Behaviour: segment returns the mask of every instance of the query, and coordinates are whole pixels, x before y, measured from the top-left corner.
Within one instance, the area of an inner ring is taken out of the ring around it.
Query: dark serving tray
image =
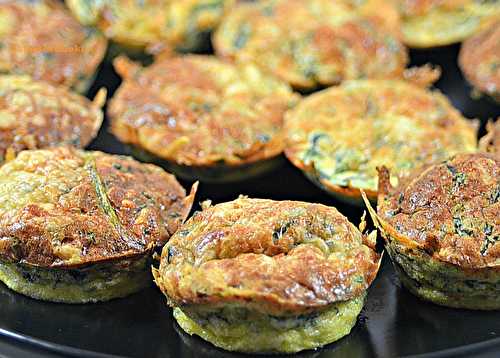
[[[152,283],[150,288],[126,298],[105,303],[82,305],[69,305],[41,302],[16,294],[0,283],[0,356],[19,357],[58,357],[63,356],[96,357],[122,356],[129,357],[246,357],[220,350],[196,337],[191,337],[183,333],[175,322],[163,296]],[[405,356],[445,357],[489,357],[500,356],[500,312],[482,312],[446,308],[421,301],[402,288],[386,256],[378,276],[369,291],[368,299],[357,324],[350,335],[322,349],[300,353],[296,357],[382,357]],[[337,201],[320,191],[287,162],[282,167],[259,178],[235,184],[201,184],[197,201],[209,198],[216,202],[235,199],[240,193],[255,197],[311,201],[335,206],[357,224],[363,210]],[[481,134],[483,134],[486,120],[500,115],[500,107],[487,98],[476,100],[470,98],[470,88],[464,80],[456,64],[459,45],[426,51],[411,52],[412,66],[429,62],[441,66],[444,74],[436,86],[449,96],[454,105],[467,117],[481,119]],[[89,92],[89,97],[93,97],[99,87],[106,86],[111,95],[120,82],[109,63],[104,63],[101,67],[96,82]],[[127,154],[126,149],[109,134],[106,122],[97,138],[89,148],[114,153]],[[187,188],[191,183],[181,181]]]

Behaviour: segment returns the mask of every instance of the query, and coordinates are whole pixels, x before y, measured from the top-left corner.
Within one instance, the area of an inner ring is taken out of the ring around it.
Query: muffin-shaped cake
[[[241,198],[214,206],[206,205],[182,226],[163,249],[159,270],[153,269],[155,281],[166,296],[170,306],[174,307],[174,316],[183,330],[190,334],[195,334],[219,347],[233,351],[260,353],[294,352],[323,346],[339,339],[350,332],[363,305],[367,289],[376,276],[381,256],[374,251],[376,234],[364,235],[334,208],[316,204],[288,201]]]
[[[94,26],[101,30],[108,38],[122,47],[132,52],[141,51],[147,47],[160,43],[179,50],[195,50],[203,45],[203,41],[209,40],[207,36],[219,23],[222,16],[234,2],[234,0],[149,0],[144,1],[128,0],[66,0],[67,4],[79,21],[84,24]]]
[[[169,168],[181,177],[201,179],[207,181],[232,181],[259,174],[275,165],[284,147],[283,134],[283,120],[285,111],[296,102],[297,97],[286,84],[264,73],[252,64],[234,65],[225,63],[212,56],[189,56],[160,59],[147,68],[142,68],[122,58],[115,60],[115,67],[125,80],[110,103],[111,131],[123,142],[133,145],[143,160],[156,162]]]
[[[214,37],[214,46],[218,55],[239,61],[251,61],[270,71],[297,88],[306,89],[337,84],[346,79],[396,77],[401,75],[407,62],[406,50],[399,40],[400,25],[397,10],[388,1],[370,0],[361,3],[348,0],[335,1],[327,0],[266,0],[252,3],[242,3],[235,7],[223,20]]]
[[[151,254],[155,247],[163,245],[177,229],[189,213],[194,195],[194,191],[186,198],[184,190],[173,176],[152,165],[139,163],[129,158],[96,152],[86,152],[70,148],[56,148],[45,150],[29,150],[21,152],[15,159],[0,166],[0,280],[13,290],[36,299],[69,303],[81,303],[101,301],[126,296],[151,284],[150,274]]]
[[[347,81],[340,86],[322,91],[308,97],[287,114],[285,128],[287,133],[286,156],[314,182],[327,191],[342,198],[361,200],[360,188],[364,190],[372,200],[377,196],[377,167],[384,165],[390,168],[393,175],[391,179],[395,185],[399,179],[408,176],[412,169],[417,168],[429,163],[439,162],[458,152],[471,152],[476,150],[477,144],[475,124],[466,120],[449,102],[444,95],[436,91],[431,91],[401,80],[359,80]]]
[[[397,0],[399,5],[402,18],[402,28],[404,41],[408,46],[418,48],[427,48],[448,45],[462,41],[474,34],[485,23],[496,17],[500,16],[500,3],[496,1],[460,0]]]
[[[53,84],[71,87],[79,92],[85,92],[93,80],[96,70],[105,54],[108,41],[96,31],[82,26],[75,20],[61,2],[56,0],[6,0],[0,2],[0,73],[24,74],[29,75],[37,80],[43,80]]]
[[[26,149],[37,149],[58,146],[71,146],[83,148],[95,137],[102,123],[103,115],[101,108],[106,100],[106,92],[103,88],[96,96],[92,102],[62,86],[54,86],[42,81],[36,81],[25,75],[0,75],[0,162],[13,159],[19,151]]]
[[[485,153],[460,154],[442,163],[431,166],[417,173],[408,180],[395,188],[389,183],[389,171],[383,167],[380,172],[379,192],[377,214],[371,209],[371,213],[386,241],[386,247],[403,284],[417,296],[440,305],[462,308],[487,310],[500,308],[500,157]]]
[[[479,33],[465,41],[460,51],[459,58],[459,64],[463,73],[466,78],[479,93],[483,93],[488,95],[500,102],[500,19],[494,22]]]

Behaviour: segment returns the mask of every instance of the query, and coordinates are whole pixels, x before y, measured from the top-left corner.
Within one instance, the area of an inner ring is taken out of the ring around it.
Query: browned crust
[[[67,145],[82,148],[89,144],[97,134],[102,124],[103,114],[101,109],[106,99],[106,92],[104,88],[100,90],[92,102],[84,97],[71,92],[64,87],[56,87],[41,81],[33,81],[26,76],[0,76],[0,161],[13,159],[21,150],[30,149],[39,149]]]
[[[417,16],[424,15],[433,9],[440,7],[451,10],[460,7],[464,3],[468,2],[470,0],[398,0],[401,11],[405,16]]]
[[[284,113],[289,106],[295,102],[296,97],[286,85],[261,73],[263,77],[258,84],[264,88],[241,89],[242,86],[256,86],[246,79],[250,65],[239,67],[225,63],[209,56],[185,56],[172,58],[163,57],[150,66],[144,69],[122,58],[115,60],[115,67],[125,81],[110,102],[109,113],[111,120],[111,132],[122,141],[135,145],[159,157],[181,165],[201,167],[209,167],[222,163],[227,166],[235,167],[278,156],[283,151],[284,141],[282,130]],[[231,84],[224,83],[219,77],[241,78],[231,81],[241,88],[235,93],[231,93]],[[277,90],[266,88],[266,86],[275,86]],[[256,67],[251,67],[252,71],[258,71]]]
[[[239,3],[223,20],[213,38],[215,50],[218,56],[235,61],[253,61],[295,87],[302,90],[338,84],[345,80],[361,78],[396,78],[401,76],[408,60],[406,49],[400,44],[400,20],[396,8],[387,1],[374,0],[364,1],[361,5],[351,1],[309,0],[282,0]],[[340,19],[348,13],[349,20],[336,22],[331,19]],[[244,44],[240,44],[239,35],[244,32],[246,40]],[[303,65],[303,62],[313,62],[313,66]],[[245,33],[245,28],[251,29]]]
[[[83,152],[68,148],[56,148],[51,150],[23,151],[16,159],[0,167],[0,175],[14,181],[9,184],[14,188],[12,193],[1,193],[8,196],[2,198],[3,206],[0,210],[0,260],[39,266],[65,268],[86,265],[104,261],[119,260],[149,253],[154,247],[163,245],[187,217],[193,201],[197,185],[193,186],[190,195],[186,197],[184,190],[172,175],[153,165],[143,164],[129,158],[96,152]],[[15,189],[22,185],[32,185],[31,197],[25,198],[21,191]],[[23,204],[13,203],[16,198]]]
[[[459,54],[459,65],[468,81],[481,92],[491,96],[500,101],[500,19],[476,35],[466,40],[463,44]]]
[[[178,306],[200,305],[217,306],[231,304],[246,306],[261,311],[278,315],[295,314],[325,307],[334,302],[347,300],[359,296],[371,284],[378,270],[380,256],[371,248],[372,244],[334,208],[316,204],[288,201],[277,201],[241,197],[234,201],[207,208],[195,214],[172,238],[163,251],[159,271],[154,271],[155,281],[167,296],[171,305]]]
[[[28,1],[7,0],[1,2],[1,10],[7,13],[12,22],[4,18],[2,20],[9,30],[2,33],[0,37],[2,44],[0,48],[0,72],[6,72],[28,74],[36,79],[70,87],[78,86],[80,82],[92,77],[105,54],[107,45],[107,39],[95,32],[90,32],[78,23],[60,1],[50,0]]]
[[[391,187],[389,181],[389,171],[385,168],[381,168],[379,177],[378,217],[384,229],[390,236],[406,246],[422,248],[434,259],[452,264],[466,270],[474,271],[484,268],[499,268],[500,248],[498,237],[500,233],[500,159],[489,153],[459,154],[445,162],[422,169],[396,188]]]

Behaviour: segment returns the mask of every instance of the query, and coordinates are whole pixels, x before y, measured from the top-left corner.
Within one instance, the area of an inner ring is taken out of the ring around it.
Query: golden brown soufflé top
[[[106,99],[106,90],[101,90],[92,102],[62,86],[54,86],[42,81],[36,81],[25,75],[0,75],[0,163],[6,159],[11,160],[19,151],[27,149],[35,149],[66,145],[81,148],[86,146],[97,134],[103,119],[102,107]]]
[[[286,84],[261,72],[256,66],[249,64],[237,66],[223,62],[213,57],[189,55],[184,57],[160,58],[149,67],[142,68],[122,58],[115,60],[115,67],[125,80],[110,103],[109,112],[112,133],[122,141],[139,147],[159,157],[182,165],[199,166],[209,166],[222,162],[226,165],[235,166],[275,157],[281,153],[284,147],[282,128],[285,111],[298,99]]]
[[[481,92],[489,95],[500,101],[500,14],[499,20],[493,23],[488,27],[476,35],[468,39],[462,46],[459,56],[459,64],[465,76],[472,85]]]
[[[360,189],[364,190],[370,198],[375,199],[377,194],[377,167],[384,165],[390,168],[393,182],[409,176],[413,170],[429,163],[440,162],[455,154],[462,152],[473,152],[477,150],[477,127],[461,115],[443,94],[423,88],[409,82],[400,80],[356,80],[345,82],[341,85],[318,92],[301,101],[295,108],[287,113],[285,127],[287,137],[285,153],[293,164],[313,177],[330,191],[360,198]]]
[[[298,314],[321,308],[338,301],[348,300],[362,294],[374,279],[378,270],[380,256],[374,251],[375,237],[365,236],[334,208],[317,204],[289,201],[276,201],[241,197],[234,201],[204,208],[185,223],[163,249],[159,271],[154,271],[155,281],[166,295],[171,305],[178,306],[203,305],[216,307],[233,304],[275,315]]]
[[[487,267],[499,267],[500,260],[500,157],[486,153],[476,153],[474,154],[459,154],[444,162],[425,169],[397,188],[392,188],[388,182],[388,170],[382,169],[380,173],[380,189],[378,207],[378,215],[388,223],[401,242],[408,242],[424,249],[436,259],[466,268],[475,269]]]
[[[196,36],[201,33],[210,31],[219,24],[222,17],[236,0],[95,0],[65,0],[68,6],[79,21],[84,24],[95,26],[99,29],[109,38],[125,47],[142,48],[159,43],[165,44],[172,47],[191,50],[196,47]]]
[[[126,157],[106,154],[99,152],[86,152],[70,148],[57,148],[45,150],[23,151],[13,160],[4,164],[0,169],[0,260],[44,267],[72,267],[142,255],[148,253],[155,246],[164,244],[176,230],[188,215],[194,196],[194,191],[186,198],[184,190],[172,175],[155,166],[141,163]]]
[[[80,91],[85,88],[78,88],[80,83],[92,77],[106,52],[107,42],[105,38],[96,31],[85,28],[76,21],[60,1],[52,0],[8,0],[0,2],[0,72],[6,72],[20,74],[27,74],[36,79],[76,88]]]
[[[323,0],[280,0],[238,4],[224,19],[214,37],[214,45],[217,55],[240,61],[252,61],[269,70],[296,88],[311,88],[336,84],[346,79],[400,77],[407,63],[407,51],[400,41],[400,27],[398,11],[388,1],[370,0],[361,3],[348,0],[337,1]]]
[[[453,43],[462,41],[473,35],[485,25],[500,16],[500,3],[497,1],[463,0],[396,0],[398,6],[402,17],[402,29],[404,42],[411,47],[424,48],[449,45]]]

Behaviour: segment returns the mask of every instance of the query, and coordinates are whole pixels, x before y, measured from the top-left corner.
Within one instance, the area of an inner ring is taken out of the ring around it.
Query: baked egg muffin
[[[212,56],[187,56],[159,59],[145,69],[120,57],[115,62],[115,69],[125,79],[110,103],[108,114],[111,119],[111,132],[121,140],[135,147],[134,153],[146,161],[152,161],[167,167],[181,177],[216,182],[238,180],[259,174],[273,167],[280,158],[284,146],[283,135],[283,120],[285,111],[296,102],[297,97],[286,84],[263,72],[251,64],[235,65],[223,62]]]
[[[470,38],[463,43],[459,56],[459,64],[462,71],[469,83],[471,83],[477,92],[487,94],[500,102],[500,14],[499,20],[493,23],[488,27],[476,35]]]
[[[0,73],[23,74],[29,75],[37,80],[43,80],[56,85],[62,85],[70,87],[79,92],[85,92],[90,86],[95,74],[96,70],[105,54],[107,46],[107,40],[98,32],[92,29],[83,27],[75,20],[60,1],[52,0],[6,0],[0,2]]]
[[[368,0],[361,3],[350,0],[333,1],[329,0],[267,0],[255,2],[238,4],[223,20],[214,37],[214,45],[217,55],[238,61],[251,61],[268,70],[298,89],[312,89],[316,87],[333,85],[347,79],[397,77],[401,75],[407,63],[407,51],[400,41],[400,24],[397,9],[385,0]]]
[[[189,213],[195,193],[196,185],[187,198],[184,190],[172,175],[153,165],[140,163],[130,158],[97,152],[86,152],[71,148],[62,147],[43,150],[27,150],[22,152],[13,160],[5,163],[0,168],[0,279],[12,290],[36,299],[68,303],[84,303],[102,301],[125,296],[146,287],[151,283],[150,274],[151,254],[155,248],[164,244],[177,229]]]
[[[206,35],[216,27],[224,13],[230,8],[235,1],[231,0],[149,0],[142,1],[129,0],[65,0],[76,17],[82,24],[95,26],[99,29],[110,39],[122,47],[132,52],[141,51],[147,47],[162,43],[175,49],[187,51],[196,50],[208,39]]]
[[[217,346],[227,350],[251,353],[289,353],[323,346],[339,339],[351,331],[362,308],[367,290],[377,274],[381,256],[375,251],[376,231],[365,236],[334,208],[318,204],[289,201],[276,201],[241,197],[234,201],[211,206],[205,202],[202,211],[194,214],[171,239],[163,249],[159,269],[153,269],[154,280],[166,296],[170,306],[174,307],[174,316],[181,328],[191,335],[195,334]]]
[[[5,160],[12,160],[20,150],[44,148],[58,146],[72,146],[80,148],[85,147],[96,135],[102,123],[103,115],[101,108],[106,100],[106,89],[101,89],[92,102],[86,98],[77,94],[62,86],[55,86],[43,81],[36,81],[25,75],[0,75],[0,164]]]
[[[371,214],[386,241],[386,248],[404,286],[420,298],[445,306],[483,310],[500,309],[500,157],[486,153],[470,153],[457,155],[441,163],[433,165],[418,172],[405,182],[396,187],[390,185],[389,172],[384,166],[380,171],[378,204],[376,213],[370,208]]]
[[[391,180],[395,185],[399,179],[408,176],[411,171],[426,164],[441,161],[458,152],[474,152],[477,148],[477,123],[466,120],[450,103],[444,95],[437,91],[432,91],[403,80],[354,80],[344,82],[342,85],[316,93],[303,100],[286,115],[285,128],[287,139],[285,154],[292,163],[323,189],[343,199],[359,202],[361,198],[360,189],[364,190],[370,199],[375,200],[377,193],[377,167],[384,165],[391,169],[392,175]]]
[[[397,2],[399,6],[402,18],[402,29],[404,41],[408,46],[418,48],[427,48],[448,45],[462,41],[476,33],[481,26],[490,21],[496,17],[500,16],[500,2],[495,0],[399,0]]]

